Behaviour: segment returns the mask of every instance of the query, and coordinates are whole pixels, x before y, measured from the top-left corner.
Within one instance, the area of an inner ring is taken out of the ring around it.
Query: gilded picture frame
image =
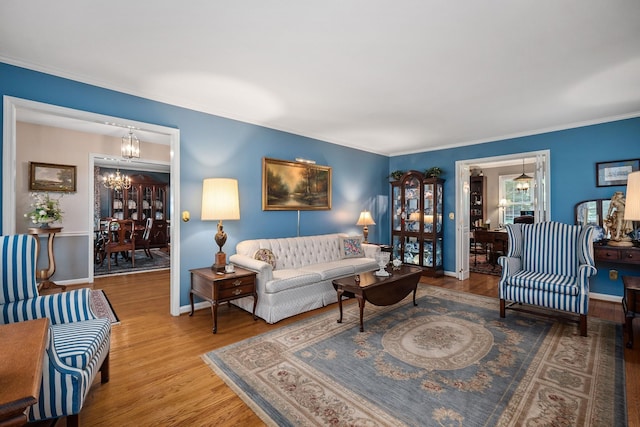
[[[627,176],[632,172],[640,170],[640,159],[630,159],[628,160],[624,160],[605,162],[596,163],[596,180],[597,187],[614,186],[621,186],[627,184]]]
[[[330,210],[332,198],[332,167],[316,165],[309,163],[280,160],[264,157],[263,162],[263,176],[262,209],[266,211],[271,210]]]
[[[30,167],[29,178],[29,191],[40,192],[61,192],[65,193],[76,192],[77,178],[77,167],[73,165],[67,165],[33,162],[29,162]]]

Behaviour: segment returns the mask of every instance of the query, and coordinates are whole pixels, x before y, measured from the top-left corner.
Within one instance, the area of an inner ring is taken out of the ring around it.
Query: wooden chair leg
[[[72,415],[68,415],[66,418],[66,423],[67,427],[79,427],[79,414],[74,414]]]
[[[110,368],[109,365],[110,353],[108,353],[105,359],[102,364],[101,369],[100,367],[101,377],[101,383],[103,384],[109,382],[110,372],[109,373]]]
[[[581,314],[580,317],[579,327],[580,329],[580,335],[584,337],[588,336],[587,335],[587,316]]]
[[[501,318],[505,318],[506,317],[505,312],[505,301],[504,299],[500,299],[500,316]]]

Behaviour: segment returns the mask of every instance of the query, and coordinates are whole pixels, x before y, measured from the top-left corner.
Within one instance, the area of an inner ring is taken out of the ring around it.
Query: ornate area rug
[[[106,295],[103,290],[92,290],[90,294],[90,301],[91,307],[94,313],[100,318],[106,318],[110,319],[112,325],[120,323],[119,319]]]
[[[380,307],[366,304],[364,333],[358,332],[358,304],[347,304],[343,324],[337,324],[338,310],[328,312],[205,354],[202,359],[269,425],[290,426],[350,425],[357,426],[419,426],[432,425],[461,426],[626,426],[626,410],[622,333],[620,325],[589,318],[588,337],[580,337],[575,323],[565,323],[552,319],[508,310],[506,319],[499,319],[498,300],[420,284],[418,306],[414,307],[409,298],[394,306]]]
[[[501,275],[502,267],[499,265],[494,265],[488,262],[486,255],[482,254],[475,254],[471,253],[469,260],[469,270],[472,272],[499,276]]]
[[[118,265],[115,265],[114,259],[111,262],[111,271],[108,270],[108,260],[104,260],[101,265],[94,265],[94,276],[99,276],[136,273],[144,271],[160,269],[166,269],[170,268],[170,254],[154,247],[151,251],[153,258],[148,258],[142,249],[135,252],[135,267],[132,266],[131,260],[126,261],[118,254]]]

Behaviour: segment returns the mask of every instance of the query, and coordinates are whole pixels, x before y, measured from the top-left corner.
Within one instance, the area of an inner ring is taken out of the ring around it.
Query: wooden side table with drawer
[[[257,303],[256,281],[256,273],[239,267],[235,267],[235,272],[220,274],[209,267],[190,270],[191,274],[191,285],[190,296],[191,310],[190,317],[194,312],[194,294],[203,299],[211,303],[213,322],[213,334],[217,333],[217,310],[220,303],[230,301],[248,296],[253,296],[254,300],[253,311],[253,317],[256,321],[255,311]]]

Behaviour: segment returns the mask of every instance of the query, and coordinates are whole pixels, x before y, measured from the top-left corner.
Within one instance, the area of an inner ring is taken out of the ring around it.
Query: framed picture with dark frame
[[[627,176],[632,172],[640,170],[640,159],[631,159],[625,160],[615,161],[596,163],[596,173],[597,185],[598,187],[611,186],[619,186],[627,184]]]
[[[263,158],[263,179],[262,206],[263,210],[331,210],[332,190],[332,171],[330,166],[320,166],[310,163],[279,160],[268,158]]]
[[[76,192],[76,183],[77,167],[73,165],[65,165],[45,163],[30,162],[29,187],[29,191],[54,192]]]

